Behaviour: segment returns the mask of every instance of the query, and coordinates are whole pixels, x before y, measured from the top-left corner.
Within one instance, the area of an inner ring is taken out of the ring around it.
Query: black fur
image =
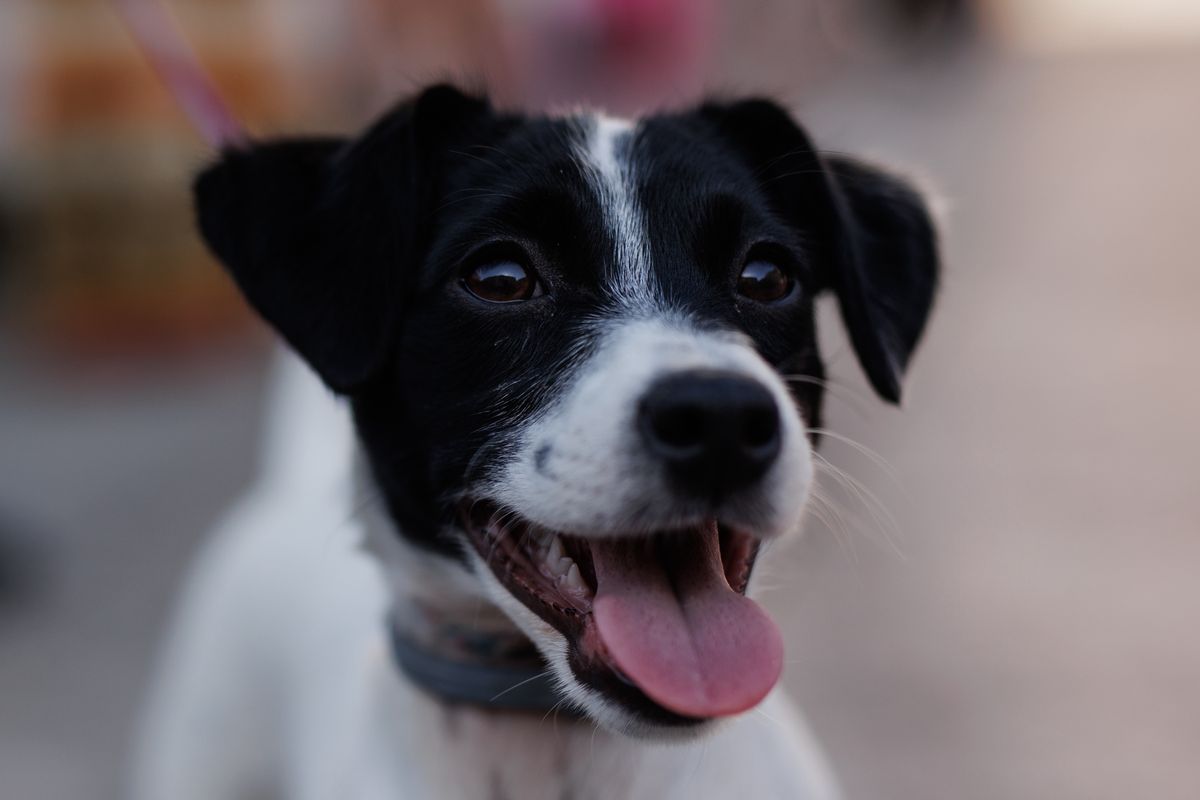
[[[608,286],[615,246],[576,154],[578,124],[569,120],[509,116],[444,86],[402,104],[356,140],[287,140],[227,152],[196,181],[196,200],[202,233],[252,304],[336,391],[351,397],[359,433],[388,506],[406,536],[452,554],[456,541],[441,538],[461,491],[505,459],[505,434],[548,402],[589,347],[595,321],[613,308]],[[652,269],[670,304],[705,325],[743,330],[781,372],[820,378],[823,374],[814,332],[813,299],[826,287],[836,292],[856,351],[874,387],[889,401],[899,400],[901,378],[929,311],[938,272],[935,235],[920,197],[900,180],[848,159],[822,157],[786,113],[767,101],[748,101],[648,119],[629,147],[639,200],[652,246]],[[521,305],[488,305],[462,290],[461,275],[483,261],[518,257],[528,261],[546,286],[546,295]],[[746,254],[765,255],[789,268],[800,285],[794,296],[771,307],[745,301],[732,290]],[[819,424],[821,390],[817,382],[796,382],[796,398],[810,426]]]
[[[872,385],[885,400],[900,402],[902,376],[930,312],[939,272],[936,232],[922,198],[900,178],[847,157],[823,157],[804,132],[782,108],[766,100],[749,100],[729,105],[708,104],[700,111],[738,151],[773,201],[775,208],[796,228],[807,233],[815,249],[820,288],[830,287],[835,292],[855,350]]]
[[[475,124],[501,125],[484,102],[466,97],[447,87],[438,87],[397,108],[356,140],[327,139],[281,140],[226,151],[218,163],[201,174],[194,185],[199,227],[208,244],[229,270],[250,302],[337,392],[354,393],[384,365],[414,270],[400,267],[421,262],[432,216],[441,197],[442,158],[458,136],[473,141]]]

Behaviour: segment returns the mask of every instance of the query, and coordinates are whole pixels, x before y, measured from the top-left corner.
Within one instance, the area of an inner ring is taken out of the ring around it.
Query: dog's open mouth
[[[581,680],[628,703],[645,705],[647,699],[670,715],[695,720],[740,713],[757,704],[772,689],[782,669],[782,642],[777,626],[745,593],[758,551],[759,539],[712,520],[690,529],[624,538],[584,538],[542,528],[483,501],[463,504],[461,517],[475,548],[507,590],[569,640],[571,666]]]

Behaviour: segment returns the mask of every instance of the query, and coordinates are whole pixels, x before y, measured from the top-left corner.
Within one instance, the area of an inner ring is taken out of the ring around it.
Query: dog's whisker
[[[839,527],[845,531],[858,531],[858,533],[869,534],[876,531],[894,552],[896,548],[881,517],[868,500],[841,477],[834,474],[827,465],[817,464],[819,469],[832,480],[870,516],[870,523],[859,515],[833,499],[832,495],[824,495],[822,502],[840,521]]]
[[[815,175],[824,175],[826,170],[819,168],[795,170],[768,177],[763,180],[763,183],[768,185],[774,182],[783,180],[794,177],[810,176]]]
[[[541,720],[542,724],[554,714],[554,719],[553,723],[556,727],[557,717],[557,713],[560,708],[568,702],[567,698],[563,697],[554,704],[544,715]]]
[[[445,199],[435,210],[440,213],[445,211],[460,203],[475,200],[507,200],[517,202],[519,198],[511,194],[490,190],[468,188],[447,194]]]
[[[809,511],[829,529],[843,554],[857,570],[860,562],[853,538],[849,535],[849,527],[837,504],[830,498],[826,496],[820,486],[816,485],[811,488]]]
[[[485,454],[492,448],[499,447],[502,443],[494,439],[489,439],[476,449],[469,460],[464,470],[464,492],[468,491],[474,480],[474,471]]]
[[[684,786],[690,791],[690,788],[694,782],[700,766],[707,752],[709,740],[706,739],[701,743],[701,747],[697,749],[696,757],[693,763],[687,779]]]
[[[776,725],[781,726],[783,723],[763,710],[762,710],[761,706],[756,706],[753,710],[758,715]]]
[[[857,498],[869,514],[886,541],[901,559],[907,557],[894,539],[902,537],[902,529],[895,517],[882,501],[858,479],[822,458],[824,470],[831,471],[835,478]]]
[[[761,179],[766,179],[772,169],[784,161],[797,156],[812,157],[812,151],[806,148],[796,148],[787,151],[775,157],[768,160],[754,170],[754,174]],[[791,174],[801,175],[808,174],[825,174],[824,169],[809,169],[797,171]],[[832,151],[825,151],[825,154],[832,154]],[[776,180],[786,176],[776,176]]]
[[[514,510],[509,509],[500,512],[492,517],[492,522],[499,530],[499,534],[493,537],[491,550],[489,553],[489,559],[494,555],[496,546],[500,545],[505,539],[513,535],[513,530],[508,523],[515,519],[519,519],[519,514]],[[523,527],[518,534],[522,536],[525,535],[526,531]],[[513,544],[519,544],[520,539],[513,539]]]
[[[815,463],[820,470],[834,480],[852,497],[856,499],[871,518],[874,529],[878,531],[886,545],[900,558],[904,559],[908,557],[895,540],[901,536],[902,529],[892,513],[886,507],[880,499],[860,481],[834,465],[818,453],[814,453]]]
[[[514,170],[533,180],[537,180],[537,175],[533,173],[530,166],[510,153],[506,152],[500,148],[483,143],[471,145],[467,150],[477,150],[499,156],[505,160],[503,166],[478,155],[461,150],[451,151],[458,154],[472,158],[496,170],[504,169],[510,171]]]
[[[894,467],[880,454],[871,448],[849,437],[825,428],[809,428],[810,432],[819,434],[845,444],[868,458],[898,486],[902,486],[902,482]]]
[[[511,686],[490,698],[488,702],[493,702],[511,692],[527,684],[545,677],[553,671],[548,668]]]
[[[451,149],[447,151],[450,154],[472,159],[477,161],[487,166],[495,169],[499,168],[498,165],[480,155],[470,152],[471,149],[484,149],[484,146],[476,145],[466,149]],[[497,153],[504,155],[502,151],[496,150]]]
[[[862,393],[851,387],[834,382],[827,378],[797,373],[786,373],[781,376],[785,382],[810,384],[828,391],[830,395],[844,402],[853,411],[863,419],[869,416],[866,409],[867,400]]]

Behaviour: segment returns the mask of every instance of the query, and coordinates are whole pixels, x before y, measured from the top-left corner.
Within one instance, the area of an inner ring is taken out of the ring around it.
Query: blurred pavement
[[[0,798],[7,800],[97,800],[117,797],[137,703],[149,677],[154,648],[188,559],[205,532],[253,474],[263,367],[251,358],[223,358],[184,367],[162,364],[153,376],[120,374],[82,376],[53,372],[0,349],[0,510],[16,535],[40,538],[38,580],[22,607],[0,607]]]
[[[895,519],[895,529],[845,492],[840,530],[818,525],[772,569],[768,602],[785,625],[790,655],[787,680],[831,754],[851,800],[1200,798],[1200,427],[1192,416],[1200,406],[1200,280],[1195,243],[1200,224],[1200,51],[1173,55],[1117,55],[1022,61],[980,58],[946,65],[852,74],[799,109],[820,143],[918,166],[950,201],[945,287],[901,412],[884,409],[869,395],[837,331],[827,347],[840,397],[831,397],[829,427],[880,453],[902,484],[852,447],[829,440],[825,455],[868,486]],[[16,800],[114,797],[133,712],[174,587],[198,539],[253,472],[261,383],[258,359],[225,360],[97,384],[45,372],[0,346],[0,509],[43,534],[54,557],[44,592],[23,608],[0,614],[0,795]]]

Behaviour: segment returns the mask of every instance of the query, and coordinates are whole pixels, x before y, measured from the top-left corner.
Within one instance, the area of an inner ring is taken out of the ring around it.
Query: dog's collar
[[[571,717],[578,716],[558,689],[550,668],[527,639],[455,630],[438,638],[452,641],[452,647],[431,647],[408,635],[392,620],[389,624],[392,653],[397,665],[407,678],[423,690],[448,703],[467,704],[498,711],[555,712]]]

